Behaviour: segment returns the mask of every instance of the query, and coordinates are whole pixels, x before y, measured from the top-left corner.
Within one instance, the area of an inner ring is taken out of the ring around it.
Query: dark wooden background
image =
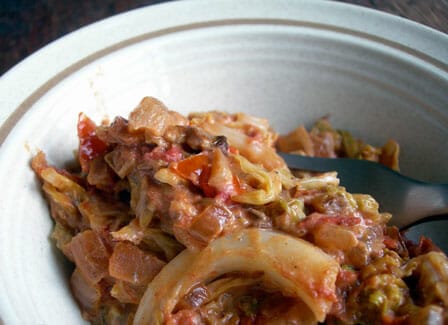
[[[48,43],[68,33],[88,24],[115,14],[144,6],[167,1],[164,0],[24,0],[0,0],[0,75],[24,58]],[[413,20],[448,34],[448,0],[334,0],[359,5],[390,13]]]

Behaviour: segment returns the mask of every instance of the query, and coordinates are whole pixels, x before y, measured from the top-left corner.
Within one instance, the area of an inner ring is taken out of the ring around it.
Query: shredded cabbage
[[[197,284],[206,282],[226,273],[234,271],[252,272],[263,271],[263,281],[278,287],[287,296],[301,298],[314,314],[317,321],[323,321],[331,308],[335,297],[335,283],[339,268],[339,264],[332,258],[315,246],[303,240],[272,231],[256,229],[246,229],[239,232],[216,239],[200,252],[185,250],[170,262],[162,270],[150,284],[141,301],[134,320],[134,324],[162,324],[174,309],[179,300]]]

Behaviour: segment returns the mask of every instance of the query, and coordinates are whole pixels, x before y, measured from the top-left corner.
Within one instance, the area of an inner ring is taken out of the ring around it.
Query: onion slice
[[[339,265],[334,259],[312,244],[301,239],[269,230],[251,229],[245,229],[238,232],[216,239],[201,251],[185,250],[168,263],[149,285],[140,303],[134,319],[134,324],[163,324],[176,306],[179,300],[184,296],[197,284],[207,282],[223,274],[235,271],[246,272],[263,272],[263,281],[271,286],[277,287],[286,296],[298,298],[304,302],[313,313],[317,321],[322,322],[330,310],[335,299],[335,283],[339,270]]]

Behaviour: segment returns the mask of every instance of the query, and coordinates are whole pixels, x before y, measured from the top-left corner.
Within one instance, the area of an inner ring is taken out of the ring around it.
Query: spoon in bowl
[[[340,185],[345,187],[350,193],[366,193],[372,195],[379,203],[382,210],[392,213],[391,224],[407,232],[407,236],[412,240],[418,240],[419,235],[423,234],[431,239],[442,249],[446,252],[448,251],[448,236],[444,235],[448,231],[448,184],[434,184],[422,182],[403,175],[378,163],[365,160],[342,158],[337,159],[310,157],[294,154],[278,153],[285,161],[289,168],[303,170],[321,172],[336,171],[340,180]],[[431,218],[425,221],[427,216],[439,216],[446,214],[447,216],[438,218]]]

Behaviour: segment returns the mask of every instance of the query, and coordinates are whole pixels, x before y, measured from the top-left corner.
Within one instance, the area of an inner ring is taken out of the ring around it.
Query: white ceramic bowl
[[[77,115],[81,110],[99,122],[104,116],[126,115],[144,95],[156,96],[171,108],[183,112],[214,109],[247,112],[269,118],[278,132],[285,132],[302,123],[309,125],[317,118],[329,113],[334,126],[348,130],[379,146],[392,136],[402,147],[402,169],[405,174],[428,181],[448,181],[448,36],[404,19],[361,8],[328,1],[252,0],[175,2],[144,8],[114,17],[84,28],[53,43],[31,56],[3,76],[0,81],[0,180],[2,184],[0,199],[0,318],[6,324],[81,324],[82,319],[68,288],[65,264],[49,238],[52,223],[37,180],[29,166],[32,154],[38,149],[45,151],[52,163],[61,166],[73,159],[73,152],[77,145],[76,130]]]

